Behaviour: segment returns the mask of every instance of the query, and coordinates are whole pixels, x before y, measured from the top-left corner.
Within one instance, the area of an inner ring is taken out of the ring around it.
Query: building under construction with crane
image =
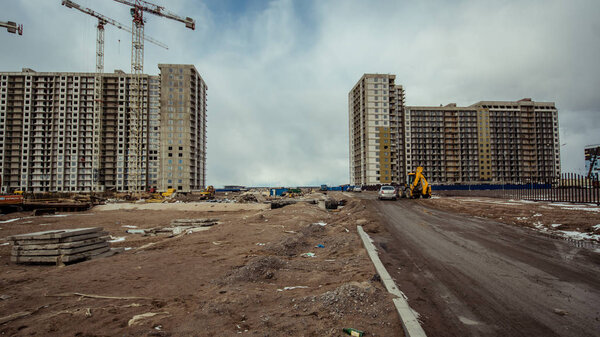
[[[70,0],[63,0],[62,5],[98,19],[96,46],[96,73],[39,73],[27,68],[20,72],[0,72],[0,186],[2,193],[17,190],[36,192],[85,192],[109,190],[135,192],[152,188],[188,191],[203,188],[205,184],[206,144],[206,84],[193,65],[159,64],[159,76],[143,74],[144,40],[167,49],[167,46],[144,34],[145,13],[184,23],[187,29],[195,29],[195,21],[188,17],[181,17],[147,1],[137,0],[113,0],[130,7],[132,28]],[[104,73],[104,34],[106,24],[132,33],[131,58],[131,74],[118,70],[113,73]]]
[[[160,189],[175,188],[182,192],[203,188],[205,184],[206,146],[206,108],[207,86],[193,65],[159,64],[159,76],[142,75],[141,80],[141,118],[133,121],[131,114],[135,76],[121,71],[101,74],[95,73],[36,72],[31,69],[24,69],[20,72],[0,72],[0,160],[1,192],[18,190],[37,192],[71,191],[82,192],[111,190],[122,191],[140,191],[140,184],[144,188],[153,187]],[[132,134],[132,123],[138,123],[139,134]],[[141,158],[138,163],[132,159],[132,151]],[[102,112],[101,119],[95,112],[100,104]]]

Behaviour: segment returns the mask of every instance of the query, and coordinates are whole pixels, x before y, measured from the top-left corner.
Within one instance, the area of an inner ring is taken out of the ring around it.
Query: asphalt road
[[[401,290],[408,296],[410,306],[421,315],[422,325],[428,336],[600,336],[600,254],[585,248],[578,248],[568,242],[544,237],[528,229],[507,225],[484,219],[463,216],[426,208],[413,200],[378,201],[373,194],[363,193],[361,197],[369,199],[368,207],[378,212],[386,230],[372,235],[379,250],[381,259]]]

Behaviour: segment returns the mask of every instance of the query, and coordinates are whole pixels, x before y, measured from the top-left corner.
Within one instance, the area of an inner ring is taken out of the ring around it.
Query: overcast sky
[[[396,83],[405,86],[407,105],[471,104],[481,100],[517,100],[528,96],[536,101],[554,101],[559,111],[562,171],[584,173],[584,145],[600,143],[600,0],[481,1],[367,1],[285,0],[263,1],[203,0],[151,0],[173,12],[196,19],[196,31],[191,31],[180,23],[147,14],[146,34],[169,45],[168,51],[146,42],[144,72],[157,75],[159,63],[194,64],[208,85],[208,136],[207,183],[219,186],[226,184],[256,185],[315,185],[323,183],[334,185],[348,183],[348,93],[364,72],[397,74]],[[95,68],[96,19],[60,5],[60,0],[0,0],[0,21],[15,21],[24,25],[23,37],[0,31],[0,71],[20,71],[24,66],[39,71],[93,72]],[[121,69],[130,72],[131,34],[107,25],[105,37],[105,72]],[[128,7],[109,0],[74,0],[79,3],[130,26],[131,22]]]

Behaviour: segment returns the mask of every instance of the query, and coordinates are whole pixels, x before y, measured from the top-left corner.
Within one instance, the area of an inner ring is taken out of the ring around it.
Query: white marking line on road
[[[402,291],[397,288],[392,278],[383,265],[373,244],[371,239],[361,226],[357,226],[357,230],[369,255],[379,275],[388,291],[397,297],[393,299],[393,301],[401,320],[405,334],[409,337],[427,337],[417,318],[418,313],[411,309],[406,300],[407,298]]]

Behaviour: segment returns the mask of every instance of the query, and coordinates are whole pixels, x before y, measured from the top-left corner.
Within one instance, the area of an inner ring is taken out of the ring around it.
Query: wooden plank
[[[37,250],[12,250],[12,256],[50,256],[67,255],[71,255],[109,246],[109,242],[102,242],[100,243],[94,244],[81,247],[66,249],[59,249]]]
[[[90,251],[89,251],[78,254],[73,255],[65,256],[62,258],[62,262],[70,262],[79,260],[87,258],[104,253],[110,250],[110,249],[111,248],[108,246]]]
[[[106,252],[110,250],[110,247],[105,247],[77,254],[66,256],[11,256],[11,261],[17,263],[54,263],[58,264],[62,261],[63,262],[72,262],[92,257]]]
[[[110,237],[108,236],[103,236],[85,240],[70,242],[60,243],[38,244],[29,244],[19,245],[13,246],[13,250],[43,250],[58,249],[75,248],[97,243],[109,241]]]
[[[59,257],[57,256],[11,256],[11,261],[17,263],[56,263]]]
[[[74,236],[65,238],[43,239],[21,240],[13,240],[13,245],[25,245],[48,244],[53,244],[73,242],[80,241],[92,238],[95,238],[108,235],[108,232],[102,231],[87,234]]]
[[[102,231],[103,227],[92,227],[90,228],[67,229],[61,230],[53,230],[22,234],[18,235],[10,236],[7,238],[12,241],[30,239],[28,240],[49,239],[58,239],[81,235],[91,233]]]

